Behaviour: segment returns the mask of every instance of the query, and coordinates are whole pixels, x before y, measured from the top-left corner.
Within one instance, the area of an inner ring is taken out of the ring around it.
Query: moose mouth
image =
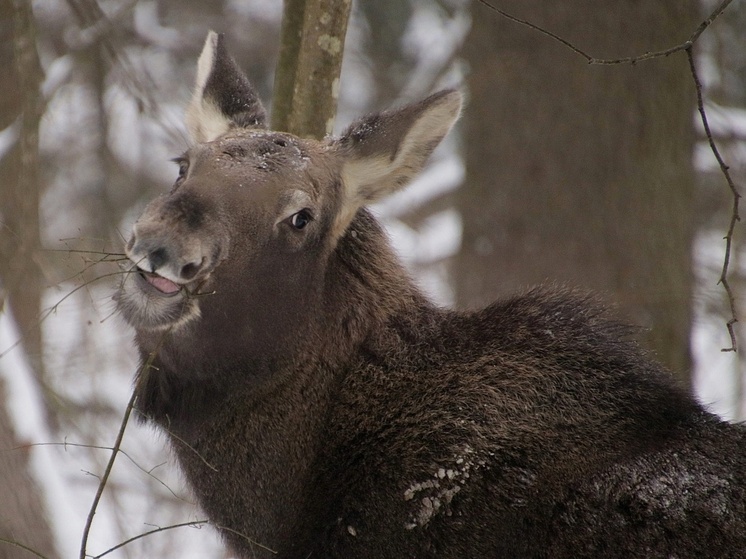
[[[175,331],[184,325],[200,317],[200,311],[197,300],[191,296],[191,290],[198,287],[191,282],[176,282],[159,274],[145,270],[136,265],[130,268],[130,274],[124,278],[114,296],[119,311],[125,320],[139,332],[152,332]]]
[[[137,270],[139,276],[143,282],[159,293],[166,296],[173,296],[180,292],[182,288],[182,286],[164,277],[152,272],[148,272],[138,267]]]

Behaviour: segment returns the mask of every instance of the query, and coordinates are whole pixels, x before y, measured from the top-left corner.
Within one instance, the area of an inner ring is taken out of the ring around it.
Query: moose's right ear
[[[248,79],[235,62],[226,49],[224,35],[209,31],[198,64],[195,89],[193,96],[186,113],[186,124],[192,138],[195,142],[206,142],[211,141],[228,131],[231,127],[248,128],[266,128],[266,113],[254,89]]]

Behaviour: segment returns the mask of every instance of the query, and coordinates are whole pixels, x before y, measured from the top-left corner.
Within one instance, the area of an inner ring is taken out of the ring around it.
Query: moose
[[[406,186],[457,120],[463,100],[459,90],[444,90],[411,105],[361,118],[338,137],[317,141],[267,129],[267,117],[257,94],[227,50],[223,36],[210,32],[198,61],[196,87],[185,118],[193,144],[178,160],[179,175],[170,191],[150,203],[135,224],[125,252],[131,262],[115,297],[121,314],[134,329],[141,362],[134,388],[139,416],[163,429],[195,498],[236,557],[292,559],[483,558],[746,558],[746,430],[710,414],[631,340],[629,329],[616,323],[593,297],[560,286],[539,287],[471,313],[441,308],[426,299],[400,265],[382,228],[366,206]]]

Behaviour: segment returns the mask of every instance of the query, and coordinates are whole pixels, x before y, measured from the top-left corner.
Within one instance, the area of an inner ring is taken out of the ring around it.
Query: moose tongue
[[[168,279],[158,275],[154,274],[147,274],[146,277],[147,281],[157,289],[163,293],[167,294],[171,294],[175,293],[180,290],[180,286],[174,282]]]

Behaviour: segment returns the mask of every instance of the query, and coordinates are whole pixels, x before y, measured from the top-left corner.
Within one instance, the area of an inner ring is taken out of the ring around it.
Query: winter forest
[[[351,8],[344,47],[334,134],[360,115],[414,101],[444,87],[461,87],[469,99],[461,121],[410,187],[374,207],[413,277],[440,304],[471,309],[536,284],[557,283],[593,292],[636,331],[636,337],[713,411],[732,421],[746,420],[746,326],[746,248],[737,203],[746,183],[746,2],[739,0],[542,1],[537,0],[354,0]],[[190,96],[199,53],[208,30],[224,33],[233,54],[271,109],[284,7],[278,0],[0,0],[0,61],[6,75],[0,84],[0,501],[0,558],[137,557],[229,557],[184,486],[160,435],[130,420],[106,486],[101,485],[130,395],[137,359],[131,332],[116,312],[111,298],[131,225],[146,203],[172,185],[179,167],[170,160],[188,147],[182,112]],[[101,486],[104,490],[93,516],[92,503]]]

